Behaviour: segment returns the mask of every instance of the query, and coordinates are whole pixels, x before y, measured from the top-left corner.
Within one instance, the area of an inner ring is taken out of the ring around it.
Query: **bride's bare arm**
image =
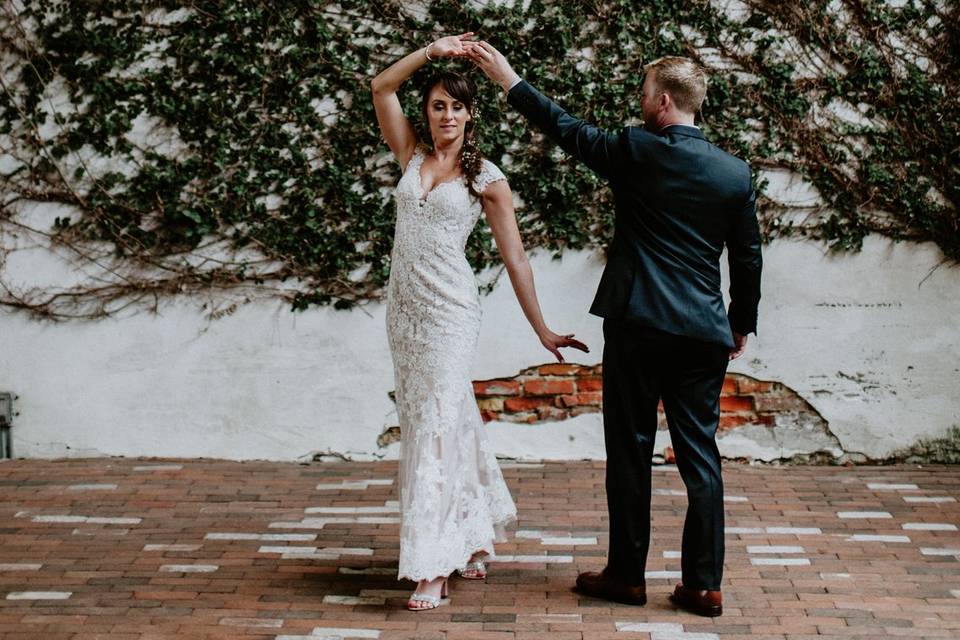
[[[385,140],[401,166],[405,168],[415,149],[417,140],[413,126],[404,114],[397,93],[401,84],[428,61],[427,55],[431,58],[465,56],[463,42],[469,40],[473,33],[465,33],[460,35],[442,38],[405,56],[377,75],[371,82],[374,106],[379,126]]]
[[[489,185],[482,193],[484,211],[489,225],[493,233],[497,246],[508,272],[513,289],[523,312],[542,343],[560,362],[564,360],[559,348],[572,347],[585,352],[589,351],[586,345],[575,339],[573,334],[559,335],[551,331],[545,324],[535,289],[534,278],[522,241],[515,215],[510,188],[505,181],[498,181]]]

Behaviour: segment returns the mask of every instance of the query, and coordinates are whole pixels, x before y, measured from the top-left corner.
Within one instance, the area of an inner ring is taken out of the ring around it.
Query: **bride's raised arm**
[[[466,55],[463,43],[470,40],[472,32],[441,38],[405,56],[377,75],[371,82],[374,105],[379,126],[386,142],[404,170],[416,147],[417,139],[414,127],[404,114],[396,92],[402,83],[427,62],[442,57],[462,57]]]

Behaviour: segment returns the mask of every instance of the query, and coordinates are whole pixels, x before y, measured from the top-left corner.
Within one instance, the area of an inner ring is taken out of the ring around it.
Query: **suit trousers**
[[[681,544],[682,581],[687,588],[719,590],[724,559],[724,509],[720,459],[715,437],[720,415],[719,398],[727,367],[729,350],[727,346],[676,335],[621,320],[605,319],[603,327],[605,342],[603,356],[603,421],[607,457],[606,482],[610,535],[606,573],[630,585],[643,585],[650,540],[652,459],[658,423],[658,402],[662,399],[678,469],[686,488],[688,503]]]

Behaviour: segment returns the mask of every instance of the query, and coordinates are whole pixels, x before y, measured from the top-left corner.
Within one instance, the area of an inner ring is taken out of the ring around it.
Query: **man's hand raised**
[[[466,54],[483,72],[486,76],[499,85],[506,91],[519,79],[519,75],[514,71],[504,56],[496,49],[485,41],[469,41],[463,43]]]

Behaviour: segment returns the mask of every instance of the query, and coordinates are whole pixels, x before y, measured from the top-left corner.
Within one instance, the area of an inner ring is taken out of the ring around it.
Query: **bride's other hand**
[[[468,54],[465,44],[470,42],[474,32],[467,32],[459,35],[443,37],[431,43],[428,51],[430,58],[447,57],[464,57]]]
[[[574,334],[558,335],[548,329],[544,329],[538,336],[543,346],[555,356],[559,362],[563,363],[564,359],[559,349],[562,348],[571,347],[589,354],[589,349],[585,343],[575,339]]]

